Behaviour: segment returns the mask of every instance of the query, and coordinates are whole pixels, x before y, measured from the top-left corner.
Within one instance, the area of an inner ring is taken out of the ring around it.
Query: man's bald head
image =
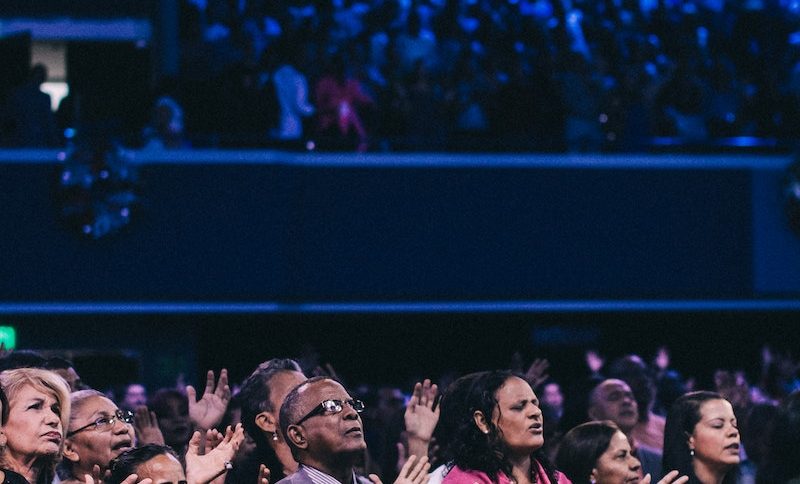
[[[594,388],[590,395],[588,414],[592,420],[612,420],[624,433],[628,434],[638,422],[638,408],[631,389],[624,381],[616,379],[608,379],[603,381]]]

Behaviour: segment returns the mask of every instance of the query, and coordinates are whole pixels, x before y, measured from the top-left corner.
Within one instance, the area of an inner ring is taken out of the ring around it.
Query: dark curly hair
[[[452,430],[451,441],[446,443],[446,455],[451,456],[455,465],[464,470],[477,470],[485,473],[497,484],[500,471],[511,477],[512,466],[508,458],[509,450],[502,437],[502,433],[490,420],[497,406],[496,393],[506,382],[509,378],[516,377],[526,381],[523,376],[507,370],[483,372],[475,376],[465,395],[465,404],[458,409],[464,413],[450,420],[456,426]],[[541,448],[533,452],[531,456],[532,464],[538,462],[543,468],[551,483],[557,482],[555,470]],[[488,417],[489,434],[484,434],[476,425],[472,415],[478,410]],[[531,481],[536,482],[536,466],[531,466]]]

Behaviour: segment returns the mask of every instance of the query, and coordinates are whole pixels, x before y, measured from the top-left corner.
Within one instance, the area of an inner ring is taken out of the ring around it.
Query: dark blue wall
[[[266,301],[293,303],[328,301],[454,301],[588,299],[750,299],[772,294],[797,295],[797,269],[769,270],[775,260],[797,260],[798,241],[782,223],[777,171],[756,172],[745,168],[685,168],[489,166],[319,166],[284,164],[156,164],[143,167],[141,192],[145,203],[127,232],[98,242],[85,240],[58,225],[52,195],[55,165],[0,163],[0,293],[4,302],[93,301]]]

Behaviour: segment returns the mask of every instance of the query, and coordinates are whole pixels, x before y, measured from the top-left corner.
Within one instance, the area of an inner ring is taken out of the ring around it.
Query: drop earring
[[[695,452],[694,448],[691,448],[690,451],[690,456],[694,458]]]
[[[274,432],[273,435],[272,440],[274,441],[278,441],[278,436],[277,432]]]

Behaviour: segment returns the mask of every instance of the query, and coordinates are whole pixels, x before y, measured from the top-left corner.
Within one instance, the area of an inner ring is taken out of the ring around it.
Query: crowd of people
[[[172,93],[185,106],[188,129],[234,139],[238,134],[261,140],[270,125],[273,140],[314,139],[322,147],[411,150],[540,150],[557,151],[644,150],[654,137],[672,137],[683,145],[730,137],[792,138],[800,117],[800,50],[796,31],[800,29],[800,8],[788,0],[723,1],[541,0],[361,0],[269,2],[265,1],[185,0],[183,7],[181,78]]]
[[[23,350],[6,353],[0,360],[0,482],[16,484],[92,483],[157,484],[173,483],[320,484],[447,484],[688,483],[717,484],[740,483],[779,484],[800,482],[800,365],[789,357],[769,354],[760,383],[751,386],[742,373],[717,370],[712,388],[702,389],[670,368],[668,351],[662,349],[651,364],[632,354],[605,363],[596,353],[587,353],[587,378],[577,382],[559,382],[550,377],[547,360],[536,360],[526,369],[496,369],[456,375],[433,384],[429,378],[415,383],[407,396],[399,387],[348,387],[332,368],[304,370],[296,360],[278,357],[264,361],[239,384],[231,383],[227,371],[208,371],[202,394],[191,385],[148,391],[141,383],[128,382],[119,393],[90,388],[69,361]]]
[[[800,6],[791,0],[753,0],[738,2],[715,0],[353,0],[272,2],[264,0],[181,0],[179,74],[154,86],[154,120],[138,137],[137,144],[150,147],[222,146],[299,146],[303,148],[377,150],[515,150],[593,152],[603,150],[634,151],[647,149],[654,139],[670,138],[683,145],[736,137],[785,140],[795,138],[800,114]],[[61,116],[74,125],[74,116]]]

